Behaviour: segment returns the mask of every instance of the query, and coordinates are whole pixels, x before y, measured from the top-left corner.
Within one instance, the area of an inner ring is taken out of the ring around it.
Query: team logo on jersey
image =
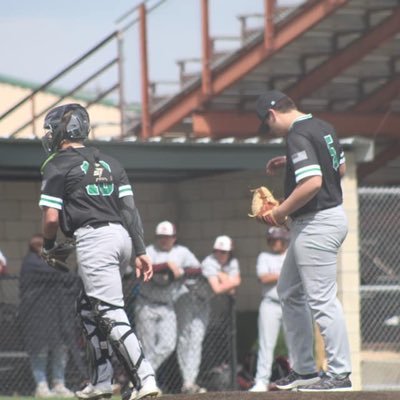
[[[96,163],[95,166],[94,173],[93,171],[93,176],[96,177],[96,183],[106,182],[110,181],[108,177],[103,177],[104,168],[98,163]]]
[[[308,158],[307,154],[305,150],[292,154],[292,156],[291,156],[293,164],[295,164],[302,161],[307,160]]]

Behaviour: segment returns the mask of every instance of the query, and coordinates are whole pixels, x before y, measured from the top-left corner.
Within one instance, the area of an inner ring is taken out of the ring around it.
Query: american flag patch
[[[307,160],[308,158],[307,154],[305,150],[292,154],[292,156],[291,156],[293,164],[295,164],[301,161]]]

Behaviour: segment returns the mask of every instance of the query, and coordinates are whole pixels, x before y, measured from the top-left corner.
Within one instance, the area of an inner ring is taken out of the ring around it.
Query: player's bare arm
[[[42,230],[45,242],[48,241],[53,241],[53,245],[55,241],[59,225],[59,211],[53,208],[44,206],[42,210]],[[49,247],[48,245],[44,247]]]
[[[232,277],[227,274],[223,272],[221,272],[216,276],[212,276],[208,278],[209,283],[212,289],[215,294],[225,293],[230,291],[240,285],[240,275],[239,275]]]
[[[136,277],[138,278],[142,277],[144,282],[148,281],[152,278],[153,274],[153,270],[152,263],[148,255],[147,254],[143,254],[138,256],[137,256],[135,260],[136,273]]]
[[[272,283],[276,283],[277,282],[279,278],[279,274],[272,273],[268,273],[260,276],[259,277],[260,282],[264,284]]]
[[[267,162],[266,167],[266,174],[270,176],[273,176],[277,174],[286,164],[286,156],[279,156],[271,159]]]
[[[322,186],[322,176],[316,175],[304,179],[300,181],[296,187],[287,199],[279,206],[273,210],[273,215],[277,222],[283,224],[285,221],[286,217],[293,213],[302,207],[306,204],[318,193]]]
[[[170,262],[167,262],[168,267],[172,272],[175,278],[176,279],[182,276],[184,272],[182,268],[181,268],[174,262],[168,261]]]
[[[344,174],[345,176],[346,170],[346,164],[344,163],[342,163],[339,168],[339,173],[341,178],[343,178]]]

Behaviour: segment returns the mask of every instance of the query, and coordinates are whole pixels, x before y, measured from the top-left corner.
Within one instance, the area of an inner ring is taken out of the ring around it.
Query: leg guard
[[[99,382],[103,382],[107,381],[111,383],[113,375],[113,370],[111,360],[112,350],[108,344],[107,336],[103,332],[98,326],[90,301],[82,290],[77,301],[77,312],[80,318],[84,334],[86,338],[86,347],[90,379],[92,384],[95,385]]]
[[[144,356],[141,346],[131,326],[123,308],[108,304],[96,299],[92,298],[90,300],[94,311],[97,323],[102,332],[106,335],[114,350],[119,360],[124,367],[131,381],[136,388],[141,388],[142,382],[147,376],[154,375],[154,372],[146,360],[143,364]]]

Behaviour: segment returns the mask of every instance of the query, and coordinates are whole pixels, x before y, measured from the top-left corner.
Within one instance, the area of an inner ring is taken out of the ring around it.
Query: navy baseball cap
[[[267,118],[270,109],[273,109],[276,104],[280,101],[288,97],[287,95],[282,92],[275,90],[271,90],[260,95],[256,102],[256,112],[258,117],[261,121],[258,132],[261,134],[269,134],[269,125],[265,122]]]

